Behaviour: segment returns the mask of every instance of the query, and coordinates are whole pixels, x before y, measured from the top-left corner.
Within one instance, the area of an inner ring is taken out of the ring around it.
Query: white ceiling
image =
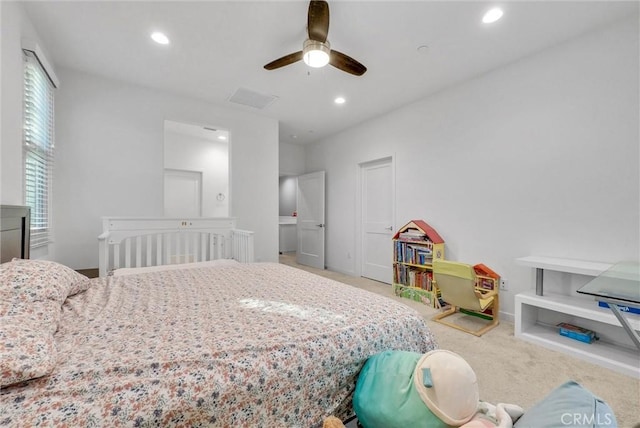
[[[301,62],[273,71],[264,70],[263,65],[286,54],[301,50],[306,35],[307,1],[195,1],[133,1],[50,1],[30,1],[23,4],[56,67],[66,67],[167,91],[276,118],[280,121],[280,141],[301,144],[312,142],[466,80],[591,30],[627,17],[638,16],[638,2],[586,1],[438,1],[330,1],[330,19],[329,37],[332,47],[360,61],[369,69],[362,77],[355,77],[329,66],[321,69],[311,69]],[[279,98],[263,110],[231,103],[227,100],[240,87]],[[481,23],[483,12],[496,5],[503,7],[504,17],[494,25]],[[157,45],[148,37],[155,29],[165,32],[172,41],[168,46]],[[339,107],[332,102],[339,94],[348,101]],[[429,46],[425,54],[416,50],[421,45]]]

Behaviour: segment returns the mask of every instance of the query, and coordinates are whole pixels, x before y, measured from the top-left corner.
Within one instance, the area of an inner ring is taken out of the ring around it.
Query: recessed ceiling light
[[[491,23],[495,22],[500,19],[503,15],[503,11],[499,8],[494,8],[485,13],[485,14],[482,19],[483,23]]]
[[[338,97],[334,99],[334,102],[337,104],[344,104],[346,101],[347,100],[343,97]]]
[[[164,34],[160,32],[155,32],[151,34],[151,38],[157,43],[160,44],[165,45],[169,44],[169,40],[167,36]]]
[[[228,139],[227,138],[226,135],[219,135],[217,138],[220,140],[224,141]]]

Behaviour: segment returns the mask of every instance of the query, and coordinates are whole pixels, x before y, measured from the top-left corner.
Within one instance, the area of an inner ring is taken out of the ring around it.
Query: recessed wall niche
[[[229,150],[230,138],[229,131],[214,126],[190,124],[176,121],[165,120],[164,125],[164,215],[170,217],[226,217],[230,215],[229,208]]]

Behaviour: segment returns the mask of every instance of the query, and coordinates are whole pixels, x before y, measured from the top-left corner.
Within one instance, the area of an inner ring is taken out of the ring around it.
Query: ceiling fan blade
[[[329,7],[327,1],[318,1],[312,0],[309,5],[308,14],[308,23],[307,28],[309,39],[322,42],[326,42],[328,36],[329,24]]]
[[[296,62],[302,60],[303,56],[303,51],[299,51],[282,57],[271,62],[263,66],[267,70],[272,70],[286,66]]]
[[[363,75],[367,70],[367,68],[359,62],[352,58],[338,51],[332,49],[330,53],[330,59],[329,63],[333,66],[341,70],[354,75],[359,76]]]

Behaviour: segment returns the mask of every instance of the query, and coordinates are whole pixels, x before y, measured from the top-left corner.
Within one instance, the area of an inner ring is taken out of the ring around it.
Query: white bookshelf
[[[592,298],[584,296],[558,294],[546,289],[544,295],[537,295],[534,289],[515,295],[515,333],[516,337],[541,346],[568,354],[636,378],[640,379],[640,351],[633,344],[611,310],[599,307],[596,301]],[[582,275],[596,276],[609,268],[610,264],[543,257],[518,258],[518,264],[533,267],[537,269],[545,269]],[[601,336],[600,340],[588,344],[559,335],[557,322],[567,322],[591,329]],[[640,315],[624,314],[634,330],[640,330]]]

